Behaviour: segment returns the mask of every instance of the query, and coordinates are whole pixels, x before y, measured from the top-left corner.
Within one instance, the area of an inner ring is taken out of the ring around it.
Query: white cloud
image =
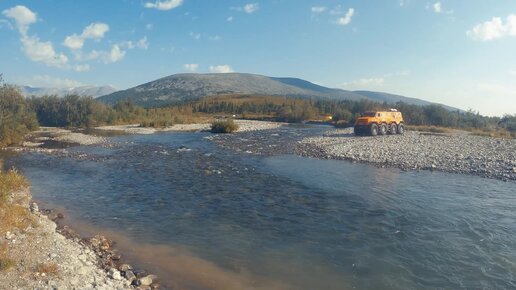
[[[245,5],[244,4],[243,10],[247,13],[253,13],[259,9],[259,3],[250,3]]]
[[[152,30],[153,28],[153,24],[151,23],[147,24],[145,25],[147,26],[145,26],[147,30]]]
[[[74,50],[82,48],[84,44],[84,38],[76,34],[72,34],[74,35],[67,36],[63,42],[63,45],[69,48]]]
[[[137,49],[147,50],[149,46],[149,44],[145,35],[143,38],[135,42],[131,41],[129,41],[123,42],[119,44],[120,46],[128,49],[132,49],[139,48]]]
[[[510,14],[507,18],[505,23],[500,17],[495,17],[490,20],[483,23],[477,25],[470,30],[466,32],[467,36],[474,40],[483,41],[488,41],[502,38],[507,37],[512,37],[516,36],[516,14]]]
[[[314,13],[322,13],[326,11],[327,9],[327,7],[323,6],[313,6],[315,7],[311,7],[311,11]]]
[[[1,13],[5,16],[12,19],[16,22],[16,25],[19,30],[21,34],[26,34],[28,30],[29,26],[37,21],[37,14],[32,11],[28,8],[21,5],[19,5],[5,10]]]
[[[11,29],[15,29],[14,28],[11,23],[7,20],[3,19],[0,19],[0,27],[1,29],[4,25],[6,26],[10,29],[13,30]]]
[[[83,61],[90,61],[100,59],[104,64],[114,63],[120,61],[125,57],[126,51],[122,47],[128,47],[128,42],[125,43],[112,45],[110,51],[101,51],[93,50],[89,53],[85,55],[79,52],[76,56],[78,60]]]
[[[441,13],[442,11],[442,7],[440,2],[437,2],[433,4],[433,9],[435,13]]]
[[[123,59],[126,53],[126,52],[121,49],[120,46],[115,44],[116,45],[113,45],[109,53],[107,53],[102,56],[104,63],[114,63],[119,61]]]
[[[228,65],[218,65],[216,66],[210,66],[210,68],[209,68],[212,73],[231,73],[235,71]]]
[[[218,41],[222,39],[222,37],[218,35],[213,35],[215,36],[209,36],[209,40],[214,41]]]
[[[156,9],[158,10],[165,11],[173,9],[178,7],[183,4],[183,0],[158,0],[154,2],[146,2],[143,7]]]
[[[145,36],[136,43],[136,47],[144,50],[147,50],[149,46],[149,44],[147,40],[147,37]]]
[[[246,4],[242,7],[232,7],[229,9],[233,10],[243,12],[250,14],[256,12],[259,8],[259,3],[249,3],[247,4]]]
[[[199,66],[198,64],[184,64],[184,68],[189,71],[193,71],[192,72],[197,70]]]
[[[88,64],[80,64],[75,66],[75,71],[80,72],[86,72],[90,70],[90,65]]]
[[[228,22],[232,22],[234,19],[234,17],[233,16],[229,16],[227,19]]]
[[[36,75],[26,79],[21,79],[17,82],[27,84],[33,87],[43,87],[58,88],[62,88],[77,87],[85,85],[79,81],[68,79],[63,79],[55,77],[52,77],[48,75]]]
[[[380,86],[384,84],[385,80],[382,76],[378,78],[364,78],[342,84],[343,87],[352,88],[361,88],[375,86]]]
[[[21,37],[22,46],[24,53],[33,61],[38,62],[42,62],[48,66],[62,68],[67,68],[68,58],[67,56],[61,53],[56,53],[53,46],[51,42],[47,41],[47,42],[42,41],[36,36],[25,36],[27,35]]]
[[[41,41],[36,35],[30,36],[28,34],[28,30],[31,24],[32,24],[38,21],[37,14],[32,11],[28,8],[24,6],[16,6],[5,10],[1,13],[9,18],[14,19],[15,22],[20,34],[20,40],[22,44],[22,49],[28,58],[35,62],[40,62],[52,67],[64,68],[68,68],[68,60],[67,56],[61,53],[57,53],[54,48],[52,42],[48,41]]]
[[[86,39],[95,39],[95,40],[103,38],[105,33],[109,31],[109,27],[107,24],[103,23],[92,23],[84,29],[82,33],[82,37]]]
[[[67,36],[63,42],[63,45],[73,50],[77,50],[82,48],[86,39],[99,40],[103,38],[105,34],[109,31],[109,25],[102,23],[92,23],[84,28],[81,35],[74,34]]]
[[[337,15],[344,14],[343,10],[341,9],[343,9],[341,5],[337,5],[337,6],[329,11],[330,14],[333,15]]]
[[[350,23],[351,23],[353,15],[354,15],[354,8],[349,8],[345,15],[337,19],[336,24],[341,25],[347,25]]]
[[[199,33],[190,32],[189,36],[190,34],[190,38],[191,37],[196,40],[199,40],[201,38],[201,34]]]
[[[429,9],[431,8],[435,13],[440,14],[452,14],[455,12],[452,10],[444,10],[443,7],[442,3],[439,0],[437,3],[436,1],[433,5],[427,4],[427,9]]]

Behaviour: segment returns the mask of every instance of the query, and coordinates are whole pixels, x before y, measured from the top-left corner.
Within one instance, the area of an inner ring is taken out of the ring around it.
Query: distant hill
[[[84,86],[65,88],[47,88],[24,86],[19,86],[23,95],[27,97],[36,96],[34,97],[39,97],[47,95],[55,95],[59,97],[63,97],[67,95],[78,95],[82,97],[89,96],[96,98],[97,97],[107,95],[117,91],[116,89],[110,86]]]
[[[424,100],[389,94],[365,91],[350,91],[325,87],[297,78],[279,78],[253,74],[237,73],[228,73],[226,74],[176,74],[153,81],[125,90],[119,91],[100,97],[99,100],[106,103],[113,104],[122,99],[130,98],[134,103],[146,107],[156,107],[185,101],[189,101],[211,96],[230,94],[260,95],[343,100],[368,100],[392,103],[402,101],[409,104],[426,105],[432,103]]]

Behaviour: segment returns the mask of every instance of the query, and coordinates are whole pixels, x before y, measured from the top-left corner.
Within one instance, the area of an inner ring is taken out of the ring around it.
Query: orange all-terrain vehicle
[[[368,112],[362,113],[360,117],[356,121],[354,128],[355,135],[370,135],[375,136],[379,134],[381,135],[390,134],[404,134],[405,130],[403,117],[401,113],[394,109],[389,110],[391,111],[380,111]]]

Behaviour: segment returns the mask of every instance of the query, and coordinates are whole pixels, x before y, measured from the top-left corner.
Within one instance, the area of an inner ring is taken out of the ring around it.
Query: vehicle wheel
[[[386,135],[387,133],[387,125],[385,124],[381,124],[379,127],[379,134],[382,135]]]
[[[361,135],[361,134],[360,130],[356,127],[354,127],[354,134],[357,136]]]
[[[398,134],[404,134],[405,130],[404,131],[404,126],[402,123],[398,125]]]
[[[370,128],[370,132],[371,136],[376,136],[378,133],[378,125],[376,124],[372,124]]]
[[[393,124],[391,124],[389,132],[392,136],[393,135],[397,133],[397,126],[394,122]]]

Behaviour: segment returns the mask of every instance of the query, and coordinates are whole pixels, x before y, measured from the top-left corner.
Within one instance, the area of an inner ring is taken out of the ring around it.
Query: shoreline
[[[298,145],[295,153],[301,156],[325,159],[345,160],[373,165],[379,167],[392,167],[407,171],[428,170],[459,174],[465,174],[507,181],[516,181],[516,140],[478,136],[462,133],[440,134],[424,132],[409,131],[402,135],[367,137],[356,137],[353,133],[353,128],[326,131],[322,136],[304,138]]]
[[[132,266],[125,263],[122,256],[117,249],[112,246],[116,243],[102,235],[97,234],[88,238],[82,236],[68,226],[61,223],[64,215],[54,210],[41,209],[33,199],[28,188],[10,194],[12,202],[7,206],[12,207],[20,207],[26,210],[27,217],[32,221],[28,227],[9,231],[0,237],[0,244],[6,244],[8,251],[8,256],[13,262],[13,266],[0,272],[1,286],[7,289],[101,289],[105,290],[132,289],[160,289],[157,275],[148,275],[142,270],[133,270]]]
[[[138,124],[104,126],[96,127],[95,130],[112,131],[118,131],[130,134],[152,134],[160,132],[201,132],[210,131],[211,123],[196,123],[192,124],[177,124],[169,127],[161,128],[156,128],[142,127]],[[233,121],[240,127],[235,133],[272,129],[278,128],[287,124],[287,123],[265,121],[243,120],[238,119]]]

